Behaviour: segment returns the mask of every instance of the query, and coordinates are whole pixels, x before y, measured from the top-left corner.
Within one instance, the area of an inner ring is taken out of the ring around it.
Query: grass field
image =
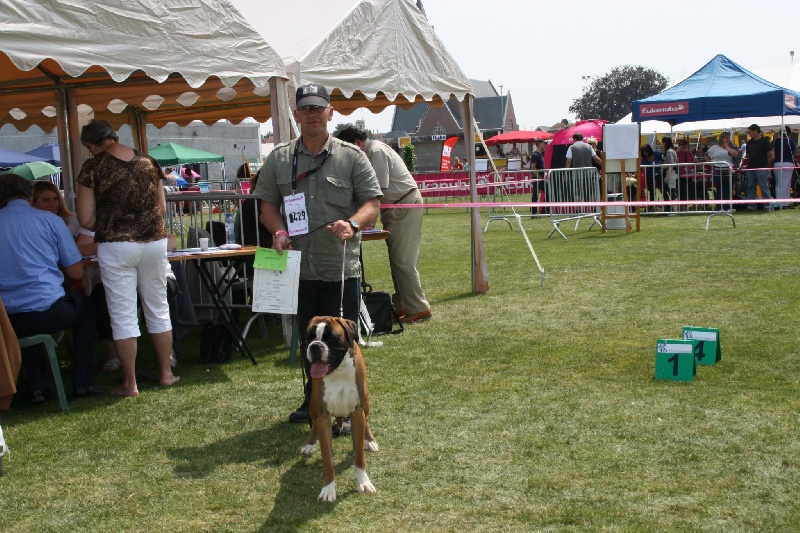
[[[36,408],[19,401],[1,419],[12,454],[0,479],[0,531],[27,531],[800,531],[800,372],[797,289],[800,278],[800,210],[737,215],[737,227],[719,217],[706,233],[704,216],[643,218],[640,234],[566,228],[567,239],[545,239],[551,228],[546,219],[522,222],[546,271],[544,288],[521,233],[497,222],[484,234],[490,289],[485,295],[471,295],[469,218],[463,208],[426,213],[420,271],[435,314],[431,322],[409,325],[403,334],[381,338],[384,347],[365,349],[372,399],[371,424],[382,451],[367,456],[367,470],[379,493],[369,496],[355,492],[350,440],[333,442],[340,497],[334,505],[315,501],[321,485],[321,457],[298,455],[307,427],[287,423],[287,415],[301,401],[300,367],[290,363],[276,326],[261,340],[256,327],[249,337],[259,366],[237,357],[222,366],[199,364],[198,334],[183,341],[178,385],[167,390],[145,382],[137,399],[102,397],[71,402],[69,414],[61,414],[55,401]],[[701,366],[691,384],[653,380],[655,347],[658,338],[679,338],[684,324],[721,328],[722,361],[715,366]],[[363,246],[368,279],[377,291],[391,289],[385,246],[375,241]],[[156,366],[148,340],[141,340],[140,370]],[[98,366],[101,383],[111,386],[118,376],[101,373]]]

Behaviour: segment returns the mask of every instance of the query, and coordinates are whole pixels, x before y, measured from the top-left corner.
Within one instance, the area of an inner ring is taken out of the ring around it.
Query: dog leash
[[[329,227],[336,222],[334,221],[330,221],[332,222],[327,222],[320,226],[312,230],[305,234],[298,236],[294,238],[290,239],[290,244],[292,244],[298,241],[323,228],[328,227]]]
[[[341,274],[341,281],[340,304],[340,318],[344,318],[343,313],[344,287],[345,289],[345,274],[346,256],[346,252],[347,240],[343,240],[343,254]]]

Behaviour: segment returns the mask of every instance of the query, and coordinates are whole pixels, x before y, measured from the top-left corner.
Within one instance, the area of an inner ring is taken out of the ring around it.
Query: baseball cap
[[[296,89],[296,106],[298,109],[305,106],[313,106],[328,107],[330,102],[329,94],[325,87],[317,84],[304,84]]]

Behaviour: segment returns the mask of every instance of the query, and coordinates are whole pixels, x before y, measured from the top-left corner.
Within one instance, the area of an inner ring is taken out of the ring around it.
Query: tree
[[[631,112],[631,108],[633,101],[655,95],[667,87],[668,79],[663,75],[655,70],[639,66],[626,65],[614,68],[602,77],[594,78],[590,85],[585,89],[581,97],[575,100],[568,110],[579,119],[604,119],[614,123]]]
[[[416,169],[416,157],[414,147],[412,144],[406,144],[402,149],[402,155],[405,165],[410,173],[414,173]]]
[[[345,129],[349,127],[351,127],[355,128],[356,127],[354,124],[350,123],[339,123],[341,124],[337,124],[333,131],[332,136],[337,137],[338,133]]]
[[[373,138],[372,133],[368,130],[365,129],[363,130],[354,124],[350,123],[341,123],[336,126],[332,134],[334,137],[338,135],[338,133],[347,128],[350,127],[361,130],[366,134],[369,139]]]

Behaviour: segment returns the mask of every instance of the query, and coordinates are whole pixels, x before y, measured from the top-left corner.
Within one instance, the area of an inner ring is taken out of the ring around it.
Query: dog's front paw
[[[316,444],[306,444],[301,448],[300,453],[304,455],[311,455],[315,452],[316,446]]]
[[[318,497],[318,500],[324,502],[332,502],[336,500],[336,483],[337,482],[333,481],[327,485],[323,487]]]
[[[375,452],[379,451],[379,447],[377,442],[378,441],[365,439],[364,446],[365,451]]]
[[[372,484],[365,471],[361,469],[356,467],[355,470],[355,478],[359,494],[360,493],[372,494],[376,492],[377,490]]]

